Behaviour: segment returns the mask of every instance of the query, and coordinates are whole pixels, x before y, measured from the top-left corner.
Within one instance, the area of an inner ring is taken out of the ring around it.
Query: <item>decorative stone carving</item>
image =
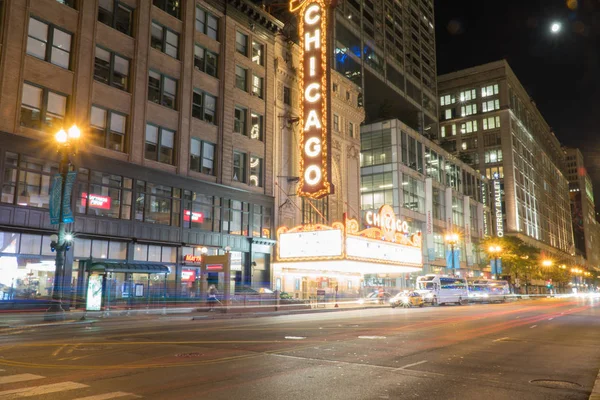
[[[359,157],[360,152],[358,148],[356,146],[352,145],[349,145],[348,144],[346,153],[349,158],[358,159]]]

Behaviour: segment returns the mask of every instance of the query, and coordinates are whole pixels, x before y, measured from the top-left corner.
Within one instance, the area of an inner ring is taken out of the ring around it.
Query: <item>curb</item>
[[[598,375],[596,378],[594,387],[590,395],[589,400],[600,400],[600,371]]]

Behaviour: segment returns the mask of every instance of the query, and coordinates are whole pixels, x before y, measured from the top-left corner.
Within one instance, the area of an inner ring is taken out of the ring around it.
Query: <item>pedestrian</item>
[[[214,285],[210,285],[208,292],[208,302],[210,307],[209,311],[214,311],[214,307],[218,300],[217,298],[218,292],[215,286]]]
[[[383,287],[380,287],[378,293],[379,304],[384,304],[384,291]]]

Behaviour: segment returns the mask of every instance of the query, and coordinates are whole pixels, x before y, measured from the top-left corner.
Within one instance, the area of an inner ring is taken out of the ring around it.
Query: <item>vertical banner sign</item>
[[[499,180],[496,178],[493,182],[494,191],[493,204],[494,216],[496,231],[496,237],[504,237],[503,219],[502,206],[502,202],[501,185]]]
[[[453,222],[453,203],[452,188],[448,187],[446,190],[445,195],[445,205],[446,211],[445,209],[446,227],[447,231],[452,231]]]
[[[426,178],[425,185],[425,202],[426,224],[425,237],[427,252],[427,257],[430,262],[435,260],[434,239],[433,212],[432,214],[433,203],[433,199],[432,178]]]
[[[49,206],[50,220],[51,224],[55,225],[59,223],[61,202],[62,178],[61,174],[57,174],[52,177],[52,182],[50,191],[49,202]]]
[[[53,225],[59,224],[61,206],[63,209],[63,223],[70,223],[74,222],[71,206],[71,197],[72,191],[76,178],[76,171],[67,172],[67,177],[64,190],[64,197],[61,195],[63,178],[59,173],[52,177],[52,186],[51,186],[49,203],[50,221]],[[61,196],[62,198],[62,205],[61,202]]]
[[[303,97],[300,103],[301,130],[300,135],[300,162],[299,183],[297,192],[299,196],[318,199],[333,193],[333,186],[330,181],[331,172],[331,157],[329,149],[330,135],[330,108],[330,60],[328,34],[329,30],[328,21],[330,15],[329,4],[332,0],[290,0],[290,11],[299,13],[299,32],[301,52],[300,73],[301,88]]]
[[[478,232],[478,236],[479,238],[483,238],[484,236],[488,236],[488,231],[487,233],[486,225],[487,225],[485,221],[484,216],[483,204],[479,203],[477,205],[477,210]]]
[[[471,237],[472,233],[471,219],[470,196],[465,196],[463,200],[464,221],[464,225],[465,229],[464,238],[466,257],[467,266],[473,266],[472,247],[472,241]]]
[[[71,196],[73,188],[76,178],[76,171],[72,171],[67,173],[67,177],[65,187],[63,201],[63,223],[73,223],[74,221],[73,213],[71,207],[71,200],[72,196]]]

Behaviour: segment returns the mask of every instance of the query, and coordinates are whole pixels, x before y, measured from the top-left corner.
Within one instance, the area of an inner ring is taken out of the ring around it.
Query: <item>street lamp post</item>
[[[60,320],[65,318],[62,306],[62,302],[64,286],[64,268],[66,252],[71,244],[73,239],[72,235],[65,232],[65,208],[64,206],[66,193],[67,179],[70,167],[70,161],[69,157],[75,150],[75,145],[78,141],[80,137],[80,129],[74,124],[67,132],[63,129],[56,133],[54,138],[58,146],[58,150],[61,155],[61,160],[59,166],[59,173],[62,179],[61,184],[59,209],[58,218],[58,230],[57,235],[52,235],[51,240],[51,247],[56,252],[55,265],[55,272],[52,295],[52,301],[50,306],[47,310],[45,320]]]
[[[445,236],[445,238],[446,242],[450,245],[451,249],[451,269],[454,270],[454,275],[456,276],[458,275],[456,269],[454,258],[455,247],[458,243],[459,242],[459,238],[458,234],[454,233],[450,233]]]
[[[499,255],[502,250],[500,246],[496,246],[492,245],[489,249],[490,254],[492,254],[492,258],[494,261],[494,263],[491,270],[492,275],[495,280],[496,276],[497,275],[501,274],[498,264],[499,259]]]

